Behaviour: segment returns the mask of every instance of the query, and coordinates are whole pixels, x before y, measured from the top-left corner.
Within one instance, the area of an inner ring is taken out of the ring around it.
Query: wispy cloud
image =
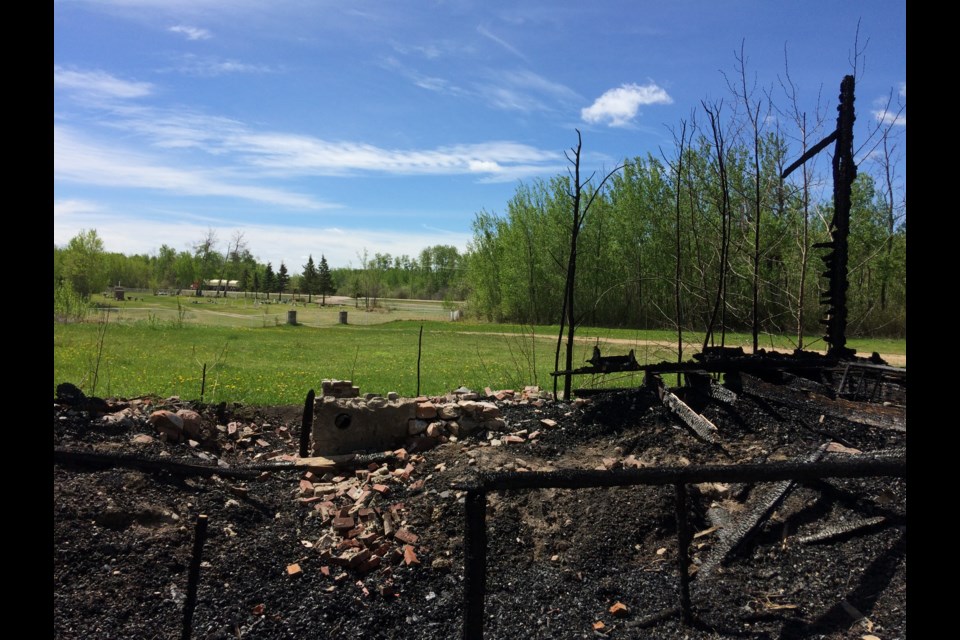
[[[124,80],[100,70],[88,71],[68,69],[55,64],[54,69],[54,87],[75,92],[86,96],[127,99],[143,97],[151,94],[153,87],[150,83]]]
[[[499,109],[529,112],[549,110],[556,101],[570,102],[581,98],[576,92],[562,84],[551,81],[529,70],[516,70],[503,72],[488,72],[489,81],[474,84],[477,95],[481,96],[492,106]]]
[[[160,70],[166,72],[173,71],[193,76],[204,77],[213,77],[227,74],[244,73],[254,73],[258,74],[276,72],[269,65],[246,63],[229,59],[223,59],[212,56],[201,56],[189,53],[180,56],[175,66]]]
[[[482,25],[478,25],[477,32],[481,35],[489,39],[528,63],[528,58],[521,52],[511,44],[492,33]]]
[[[54,218],[69,216],[74,216],[101,212],[101,207],[96,203],[88,201],[76,199],[66,199],[66,200],[55,201],[53,210]]]
[[[211,39],[212,35],[208,29],[201,28],[185,25],[177,25],[169,28],[169,31],[183,35],[190,41]]]
[[[408,150],[386,149],[373,145],[354,142],[332,142],[308,136],[278,133],[250,133],[232,138],[229,143],[253,165],[286,173],[321,175],[345,175],[361,172],[375,172],[396,175],[510,175],[533,168],[543,171],[546,163],[556,163],[558,154],[514,142],[502,141]]]
[[[590,123],[606,122],[610,127],[619,127],[628,125],[637,116],[640,106],[655,104],[670,104],[674,101],[665,90],[653,83],[645,85],[639,85],[631,83],[607,91],[594,101],[592,105],[581,110],[581,116],[584,121]]]
[[[276,189],[226,181],[209,171],[165,164],[161,161],[133,152],[126,151],[113,144],[102,144],[78,134],[68,127],[54,125],[54,179],[88,185],[156,190],[182,195],[231,197],[292,208],[316,210],[336,206],[329,203],[319,202],[309,196]]]

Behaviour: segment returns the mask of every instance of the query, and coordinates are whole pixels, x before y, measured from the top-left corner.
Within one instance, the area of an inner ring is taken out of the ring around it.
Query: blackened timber
[[[487,499],[485,490],[475,488],[466,492],[465,503],[464,540],[465,552],[464,622],[462,637],[466,640],[480,640],[483,636],[487,541],[486,522]]]
[[[821,141],[812,147],[797,160],[784,170],[781,175],[781,180],[786,179],[792,172],[825,148],[831,143],[837,140],[838,132],[835,130]]]
[[[305,400],[300,432],[299,455],[302,458],[307,457],[309,452],[309,445],[313,420],[315,393],[314,389],[310,389]]]
[[[671,410],[697,437],[706,442],[712,444],[716,444],[717,440],[714,434],[718,428],[711,422],[696,412],[674,394],[669,391],[664,390],[662,398],[663,404]]]
[[[831,477],[906,477],[906,460],[905,456],[898,459],[860,459],[848,461],[770,463],[747,465],[711,465],[679,467],[655,467],[607,471],[589,470],[567,470],[548,472],[514,472],[480,473],[467,481],[454,483],[453,488],[466,490],[464,528],[465,560],[464,616],[463,637],[469,639],[483,639],[487,535],[486,530],[486,492],[517,489],[542,489],[555,488],[570,489],[643,485],[682,485],[704,482],[746,482],[815,480]],[[669,607],[652,616],[624,625],[628,628],[646,626],[676,614],[682,607]]]
[[[840,525],[828,526],[815,533],[799,537],[797,541],[802,544],[806,544],[824,541],[846,535],[881,524],[886,521],[886,517],[882,516],[875,517],[858,520]]]
[[[698,570],[698,580],[708,575],[760,524],[783,499],[795,484],[794,479],[787,479],[768,487],[757,497],[749,502],[745,511],[713,548]],[[824,454],[824,447],[819,447],[803,462],[814,463]]]
[[[684,624],[689,625],[692,621],[690,592],[689,559],[689,546],[691,539],[688,521],[687,488],[683,483],[675,483],[677,531],[678,535],[678,558],[680,577],[680,596],[681,618]]]
[[[833,399],[813,392],[796,390],[785,386],[771,384],[749,375],[743,373],[740,377],[743,392],[770,401],[789,406],[800,407],[809,407],[811,403],[816,403],[817,410],[824,415],[842,419],[853,423],[905,432],[906,428],[906,413],[904,408],[896,406],[889,406],[873,403],[851,401],[841,398]]]
[[[244,469],[186,463],[162,459],[154,459],[125,454],[82,451],[75,451],[59,448],[54,448],[54,463],[74,464],[99,468],[123,467],[136,469],[144,471],[159,471],[166,472],[176,475],[209,477],[215,475],[226,477],[237,477],[248,478],[257,476],[262,472],[257,469]]]
[[[181,636],[181,640],[190,640],[192,632],[192,622],[196,601],[202,557],[202,550],[205,542],[208,522],[208,516],[204,514],[199,514],[196,521],[193,553],[189,569],[187,594],[184,611],[184,619]]]
[[[906,459],[861,455],[853,459],[823,461],[814,463],[791,461],[750,464],[670,466],[607,470],[571,469],[547,472],[481,472],[472,482],[454,483],[453,489],[496,491],[507,490],[570,489],[686,483],[721,482],[739,483],[756,482],[774,482],[784,480],[810,480],[828,477],[844,478],[859,477],[906,477]]]
[[[848,257],[848,243],[852,184],[858,172],[853,157],[853,125],[855,120],[854,101],[855,79],[849,74],[843,78],[840,91],[836,135],[836,146],[833,159],[834,214],[830,227],[833,249],[828,278],[829,282],[828,288],[832,295],[831,306],[827,310],[828,327],[826,339],[830,346],[828,350],[829,355],[845,359],[853,356],[855,351],[846,347],[847,299],[848,279],[847,275]]]

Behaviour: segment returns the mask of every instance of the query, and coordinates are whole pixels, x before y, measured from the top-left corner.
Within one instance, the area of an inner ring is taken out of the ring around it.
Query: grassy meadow
[[[150,394],[200,399],[203,365],[207,366],[204,401],[261,404],[300,404],[309,388],[318,389],[323,378],[352,379],[364,392],[414,394],[417,389],[417,344],[423,326],[420,393],[440,394],[463,385],[473,388],[518,388],[531,383],[550,389],[558,328],[449,321],[449,311],[438,301],[382,300],[380,309],[367,312],[350,304],[343,306],[255,301],[251,298],[212,298],[145,296],[139,299],[108,303],[110,308],[92,313],[84,323],[54,324],[54,386],[69,380],[91,395],[129,397]],[[676,334],[669,331],[580,328],[573,368],[583,366],[597,343],[604,355],[626,354],[632,347],[640,363],[676,359]],[[642,373],[576,377],[574,387],[640,385]],[[905,354],[905,340],[850,340],[859,353]],[[791,339],[779,336],[762,336],[761,347],[793,349]],[[702,334],[684,334],[685,359],[698,350]],[[750,335],[727,335],[727,345],[751,345]],[[297,310],[297,327],[286,324],[287,310]],[[348,311],[348,325],[338,324],[339,311]],[[826,345],[811,338],[807,348],[823,349]]]

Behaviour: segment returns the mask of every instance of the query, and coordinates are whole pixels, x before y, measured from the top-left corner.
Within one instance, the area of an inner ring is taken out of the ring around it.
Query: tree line
[[[327,296],[337,294],[363,299],[371,307],[381,298],[460,299],[466,295],[465,274],[465,257],[454,246],[440,245],[424,248],[417,257],[364,252],[358,256],[359,266],[331,268],[323,254],[317,263],[311,254],[297,272],[292,272],[284,260],[276,267],[270,262],[263,263],[252,254],[241,232],[235,233],[229,242],[221,247],[215,231],[211,230],[188,250],[177,251],[165,244],[152,254],[127,254],[105,251],[103,242],[95,228],[81,231],[62,247],[54,246],[54,291],[63,294],[64,288],[84,299],[117,285],[133,289],[214,295],[225,295],[229,288],[257,298],[296,293],[310,301],[317,295],[323,305]]]
[[[570,323],[604,326],[690,330],[705,333],[709,342],[722,344],[727,330],[795,335],[800,348],[805,336],[819,332],[824,311],[820,304],[826,286],[818,243],[827,242],[833,212],[832,177],[824,168],[830,151],[813,158],[783,181],[784,169],[831,133],[832,127],[822,102],[809,112],[801,108],[797,90],[788,73],[778,79],[779,92],[751,84],[741,48],[736,74],[728,82],[731,98],[704,102],[673,130],[674,150],[625,160],[599,183],[581,177],[579,136],[569,174],[520,184],[502,214],[481,211],[474,218],[469,254],[470,311],[489,320],[540,325]],[[850,334],[904,336],[906,324],[906,197],[896,175],[900,141],[894,125],[904,105],[894,105],[891,96],[881,118],[868,122],[861,133],[860,170],[853,184],[847,296]]]

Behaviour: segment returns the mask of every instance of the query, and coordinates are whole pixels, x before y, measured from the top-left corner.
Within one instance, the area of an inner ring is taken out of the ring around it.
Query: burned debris
[[[352,381],[326,380],[298,406],[270,410],[184,402],[180,398],[88,399],[73,384],[58,387],[54,408],[54,628],[56,637],[227,637],[506,638],[791,638],[904,637],[906,632],[906,369],[888,366],[877,353],[865,359],[846,346],[846,243],[852,163],[853,79],[843,81],[837,130],[784,173],[835,141],[835,215],[828,247],[827,354],[799,351],[789,354],[708,345],[690,361],[640,364],[633,353],[603,356],[596,346],[586,366],[554,376],[645,372],[643,386],[559,399],[537,388],[472,391],[463,387],[439,396],[362,395]]]

